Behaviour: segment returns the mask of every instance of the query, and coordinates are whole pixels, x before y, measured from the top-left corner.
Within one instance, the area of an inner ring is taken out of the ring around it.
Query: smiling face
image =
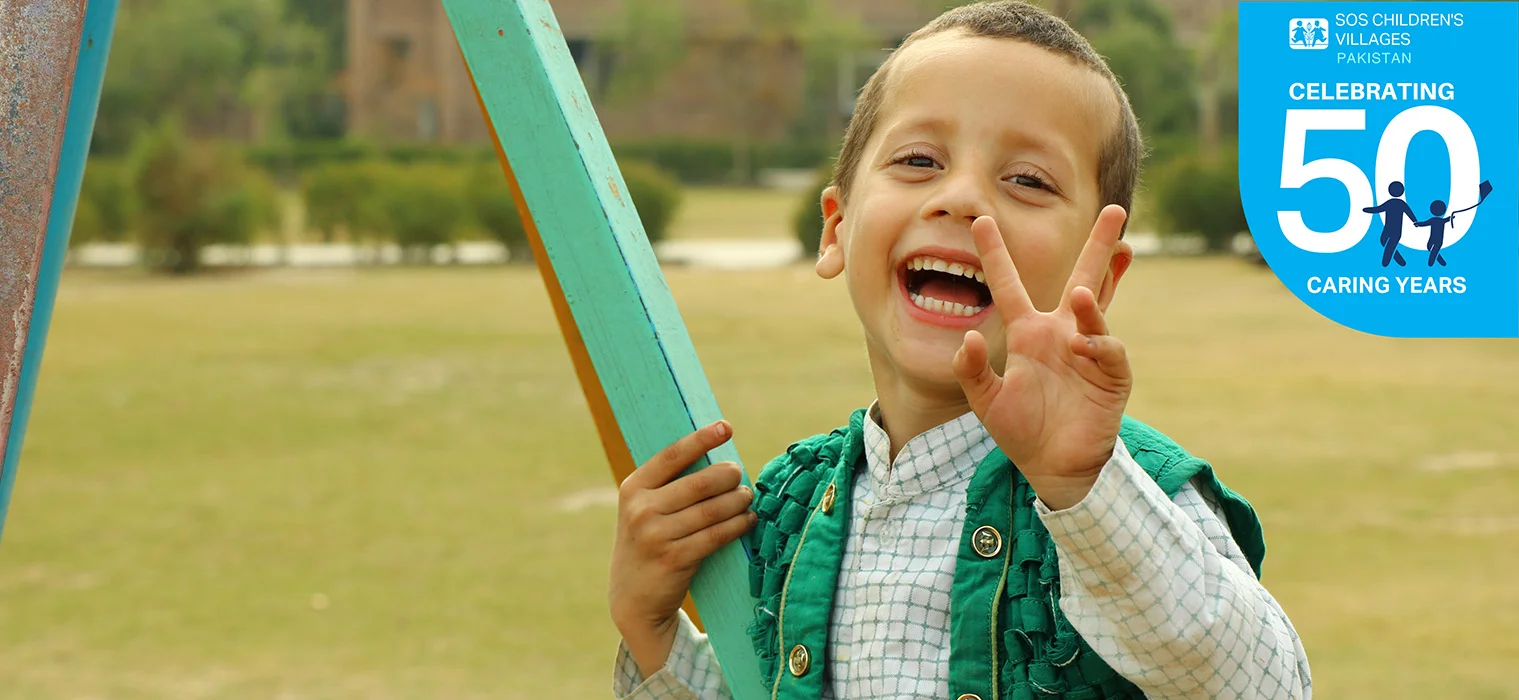
[[[959,391],[950,364],[968,329],[977,329],[987,338],[993,365],[1000,373],[1005,355],[1005,330],[979,274],[981,266],[971,236],[971,223],[981,214],[994,217],[1035,307],[1045,312],[1054,309],[1101,207],[1098,172],[1102,146],[1115,132],[1119,107],[1108,82],[1094,71],[1052,51],[1016,40],[972,36],[957,30],[929,36],[907,45],[894,59],[878,121],[855,170],[846,202],[836,187],[824,192],[825,227],[819,273],[828,278],[847,270],[847,285],[865,332],[879,388],[882,379],[919,385],[920,390]],[[1102,290],[1094,290],[1104,308],[1128,259],[1127,244],[1120,243],[1119,259]]]

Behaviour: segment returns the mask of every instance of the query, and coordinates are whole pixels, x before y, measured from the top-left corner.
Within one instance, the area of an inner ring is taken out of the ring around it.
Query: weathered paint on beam
[[[546,0],[443,0],[504,162],[536,253],[610,461],[620,477],[678,438],[721,417],[701,367],[556,20]],[[748,555],[738,542],[709,557],[698,573],[690,590],[735,699],[750,700],[768,696],[746,629],[753,616],[755,602],[748,592]],[[710,454],[714,461],[739,461],[731,443]]]
[[[0,532],[3,528],[29,413],[88,150],[117,7],[117,0],[0,0]]]

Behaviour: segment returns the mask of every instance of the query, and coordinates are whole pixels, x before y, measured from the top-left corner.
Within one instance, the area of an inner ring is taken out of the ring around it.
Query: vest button
[[[836,486],[833,484],[829,484],[822,497],[820,508],[823,515],[830,514],[836,499]]]
[[[996,529],[990,526],[982,526],[973,533],[972,544],[977,554],[985,558],[990,558],[996,556],[1002,548],[1002,537]]]
[[[799,677],[805,674],[808,670],[810,666],[810,654],[804,645],[797,645],[791,650],[788,661],[788,667],[793,676]]]
[[[955,700],[981,700],[980,696],[974,694],[968,693],[960,696]]]

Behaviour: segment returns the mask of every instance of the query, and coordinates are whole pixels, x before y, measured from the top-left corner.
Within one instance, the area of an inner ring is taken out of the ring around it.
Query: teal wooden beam
[[[615,473],[625,471],[691,431],[722,417],[554,14],[546,0],[442,0],[517,198],[569,347]],[[746,628],[753,618],[755,601],[749,594],[748,555],[741,540],[708,557],[694,579],[691,594],[735,699],[754,700],[768,696]],[[710,454],[714,461],[739,461],[731,442]],[[709,466],[705,459],[692,469]]]
[[[96,115],[119,0],[35,0],[18,7],[13,3],[0,19],[0,534],[15,480],[59,280],[61,276]]]

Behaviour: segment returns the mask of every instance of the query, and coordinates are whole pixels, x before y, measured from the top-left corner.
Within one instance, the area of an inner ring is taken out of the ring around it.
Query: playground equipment
[[[664,446],[722,417],[561,31],[547,0],[443,0],[527,231],[611,467],[618,482]],[[767,694],[747,629],[756,604],[749,592],[748,555],[741,539],[708,558],[696,575],[690,592],[735,699],[753,700]],[[717,461],[739,461],[731,442],[713,452]]]
[[[0,5],[0,146],[0,457],[0,534],[16,473],[56,292],[66,252],[95,118],[118,4],[117,0],[23,0]]]

